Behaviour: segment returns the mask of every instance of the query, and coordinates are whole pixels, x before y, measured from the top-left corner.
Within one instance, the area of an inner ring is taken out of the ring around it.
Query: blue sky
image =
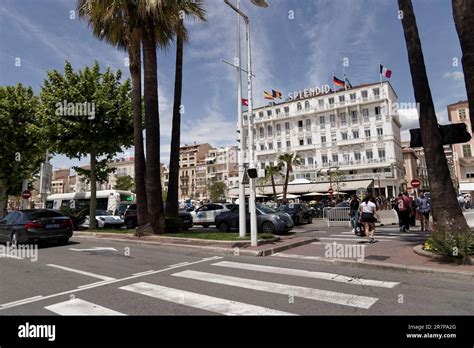
[[[271,6],[266,9],[256,8],[247,0],[242,0],[242,9],[250,16],[251,28],[255,107],[264,105],[263,90],[279,89],[286,95],[292,91],[331,83],[332,73],[342,78],[342,60],[347,57],[350,65],[344,70],[353,85],[379,81],[378,66],[379,61],[394,72],[390,81],[402,103],[414,102],[414,98],[403,33],[396,0],[267,0]],[[65,59],[71,61],[74,68],[79,69],[98,60],[101,65],[123,70],[125,79],[130,75],[124,61],[127,55],[93,37],[86,23],[78,18],[75,8],[75,0],[0,0],[0,85],[14,85],[19,82],[32,87],[38,94],[48,70],[63,69]],[[234,69],[219,60],[224,59],[232,61],[236,54],[236,14],[220,0],[205,0],[208,21],[204,23],[187,20],[190,41],[185,45],[183,104],[185,108],[182,130],[182,143],[207,142],[214,146],[234,145],[236,137],[236,85]],[[441,123],[447,123],[446,105],[466,98],[461,63],[461,51],[452,16],[451,0],[413,0],[432,92],[438,117]],[[175,49],[173,45],[158,54],[159,70],[158,74],[162,137],[162,162],[168,162],[173,98]],[[419,126],[414,113],[406,112],[401,117],[403,128],[402,138],[407,139],[407,129]],[[77,165],[79,161],[57,156],[52,161],[55,167]],[[15,67],[15,58],[21,58],[21,67]],[[453,58],[458,58],[459,66],[453,66]],[[79,163],[88,163],[86,158]]]

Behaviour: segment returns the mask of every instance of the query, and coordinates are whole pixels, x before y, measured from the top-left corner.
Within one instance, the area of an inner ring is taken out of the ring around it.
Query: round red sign
[[[417,188],[421,186],[421,181],[418,179],[413,179],[412,181],[411,179],[411,183],[410,181],[412,187],[415,188]]]
[[[328,189],[328,194],[331,194],[329,195],[333,194],[334,190],[331,188]]]
[[[31,196],[32,195],[30,191],[26,190],[24,191],[23,191],[21,195],[23,199],[29,199]]]

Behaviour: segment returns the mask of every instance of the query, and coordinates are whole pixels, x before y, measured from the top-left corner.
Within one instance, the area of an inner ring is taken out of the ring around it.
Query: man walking
[[[409,232],[410,226],[411,207],[411,203],[407,193],[401,194],[403,193],[400,193],[397,199],[397,203],[399,219],[400,232]]]
[[[359,208],[360,202],[356,194],[354,194],[350,202],[350,212],[349,212],[352,229],[352,233],[356,232],[357,223],[359,219]]]
[[[464,196],[460,193],[458,197],[458,202],[460,206],[463,211],[465,210],[465,200]]]
[[[431,203],[430,198],[426,197],[423,190],[421,190],[420,189],[419,196],[416,201],[416,208],[418,211],[420,215],[421,227],[421,231],[424,232],[429,230],[429,217],[431,209]]]

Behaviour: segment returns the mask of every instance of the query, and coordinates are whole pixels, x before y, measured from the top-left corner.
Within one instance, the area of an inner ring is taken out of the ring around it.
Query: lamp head
[[[266,8],[269,6],[267,2],[265,1],[267,0],[251,0],[252,4],[254,4],[254,5],[259,7]]]

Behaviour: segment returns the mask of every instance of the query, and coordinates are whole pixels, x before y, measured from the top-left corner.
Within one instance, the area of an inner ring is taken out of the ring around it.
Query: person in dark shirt
[[[355,196],[355,193],[352,197],[350,204],[350,210],[349,214],[351,219],[352,233],[355,233],[356,226],[359,218],[359,210],[360,202],[356,194]]]

